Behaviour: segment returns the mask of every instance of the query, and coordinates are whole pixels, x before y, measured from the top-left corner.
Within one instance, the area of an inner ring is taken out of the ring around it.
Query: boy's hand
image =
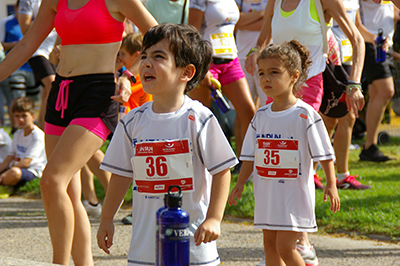
[[[324,196],[323,201],[326,202],[329,195],[329,197],[331,202],[331,206],[330,210],[334,212],[335,213],[340,210],[340,201],[337,189],[336,184],[334,184],[332,185],[326,186],[324,190]]]
[[[113,100],[123,104],[129,100],[131,93],[131,83],[129,79],[124,75],[122,75],[118,80],[116,84],[115,95],[110,97],[113,99]]]
[[[97,233],[97,239],[98,247],[104,251],[105,253],[110,254],[109,248],[113,245],[114,226],[113,222],[107,222],[109,223],[101,222]]]
[[[243,191],[244,189],[244,184],[237,183],[233,189],[232,190],[228,198],[228,203],[231,207],[232,205],[232,204],[236,206],[237,204],[237,202],[235,198],[240,199]]]
[[[216,240],[220,236],[221,232],[220,227],[220,223],[218,220],[214,219],[206,219],[199,227],[196,231],[194,235],[194,239],[196,246],[199,246],[203,241],[203,243],[207,243]]]

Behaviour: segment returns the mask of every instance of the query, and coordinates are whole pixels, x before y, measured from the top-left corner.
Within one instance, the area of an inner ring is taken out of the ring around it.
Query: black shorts
[[[43,78],[56,73],[55,70],[54,66],[50,63],[50,61],[43,56],[36,56],[29,59],[28,62],[32,69],[35,79],[36,86],[43,85],[41,81]]]
[[[324,72],[323,75],[323,81],[324,93],[319,111],[326,116],[333,118],[339,118],[345,116],[348,112],[346,102],[346,93],[344,88],[339,88],[333,79],[331,78]],[[351,70],[351,66],[342,65],[343,69],[344,69],[345,73],[341,74],[344,79],[349,77],[345,74],[349,74]]]
[[[390,68],[394,68],[392,55],[388,54],[387,55],[387,59],[383,62],[376,62],[375,55],[375,49],[373,45],[369,43],[366,43],[366,48],[364,65],[363,74],[363,79],[365,79],[368,84],[371,84],[374,80],[383,79],[392,76],[390,69]]]
[[[106,74],[92,74],[70,77],[66,78],[62,77],[57,74],[52,86],[48,99],[45,121],[50,124],[63,127],[67,127],[72,120],[78,118],[93,118],[100,117],[107,127],[113,132],[118,122],[118,112],[119,104],[110,98],[115,92],[115,83],[114,74],[108,73]],[[66,83],[70,82],[64,90],[64,97],[58,96],[62,83]],[[63,98],[67,105],[63,108],[56,108],[57,101]]]

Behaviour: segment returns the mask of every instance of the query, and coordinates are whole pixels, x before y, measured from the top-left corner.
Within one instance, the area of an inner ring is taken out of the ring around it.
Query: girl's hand
[[[256,69],[257,60],[258,56],[259,58],[260,52],[256,51],[254,51],[246,58],[245,63],[245,68],[247,72],[254,76],[254,74],[257,68]]]
[[[324,196],[323,201],[326,202],[328,197],[329,196],[331,203],[331,205],[330,210],[334,212],[335,213],[340,210],[340,201],[337,189],[336,184],[334,184],[332,185],[326,186],[324,190]]]
[[[202,243],[207,243],[215,240],[219,237],[221,233],[220,226],[220,222],[215,219],[210,218],[212,219],[206,219],[199,227],[196,231],[194,235],[194,239],[196,246],[198,246]]]
[[[97,239],[98,247],[104,251],[105,253],[110,254],[109,248],[113,245],[114,226],[113,222],[105,223],[106,222],[101,222],[97,233]]]
[[[124,75],[122,75],[118,80],[116,84],[115,95],[110,97],[112,99],[122,104],[128,101],[131,94],[131,83],[129,79]]]
[[[239,199],[241,198],[242,193],[244,189],[244,184],[237,183],[233,189],[232,190],[228,198],[228,203],[231,207],[232,205],[232,204],[236,206],[237,204],[236,198]]]

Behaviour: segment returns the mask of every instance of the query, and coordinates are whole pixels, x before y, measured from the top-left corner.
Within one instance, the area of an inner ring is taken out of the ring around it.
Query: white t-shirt
[[[246,161],[254,161],[254,173],[253,178],[255,198],[254,224],[256,228],[272,230],[284,230],[302,232],[313,232],[317,231],[315,215],[315,188],[313,177],[312,161],[320,161],[334,159],[334,152],[327,131],[321,118],[311,106],[298,99],[295,105],[286,110],[279,112],[272,112],[271,107],[272,103],[258,109],[247,131],[242,147],[240,159]],[[261,178],[261,175],[270,176],[271,179]],[[263,144],[258,149],[258,143]],[[282,178],[290,178],[290,180]]]
[[[9,152],[11,149],[12,141],[10,137],[7,132],[5,132],[1,127],[0,130],[0,163],[6,158],[9,153]]]
[[[12,148],[9,154],[14,156],[16,158],[11,162],[10,167],[16,164],[25,158],[29,158],[32,159],[31,163],[27,169],[29,171],[33,173],[36,177],[41,177],[43,171],[47,162],[45,151],[44,132],[35,125],[34,128],[30,134],[24,137],[24,131],[21,129],[15,132],[12,142]]]
[[[185,96],[185,101],[181,108],[175,112],[169,113],[153,113],[151,101],[129,112],[119,122],[100,168],[125,177],[134,178],[134,169],[130,159],[137,156],[135,150],[136,146],[143,143],[176,140],[188,140],[192,158],[194,191],[183,193],[183,204],[182,208],[190,213],[190,222],[191,240],[190,247],[191,253],[190,262],[202,265],[219,265],[220,261],[215,241],[198,246],[194,245],[193,235],[198,227],[205,219],[210,199],[212,175],[234,166],[237,162],[235,155],[221,129],[217,120],[208,108],[204,107],[201,103]],[[155,217],[157,210],[163,206],[163,194],[140,194],[135,186],[132,197],[133,226],[131,243],[128,258],[128,265],[151,265],[155,263]]]
[[[388,38],[389,44],[393,44],[392,40],[394,32],[394,7],[391,1],[383,1],[380,3],[375,3],[371,0],[364,1],[360,0],[360,16],[363,24],[367,30],[374,34],[378,34],[378,31],[381,27],[383,30],[383,35]]]
[[[57,36],[55,29],[53,29],[45,40],[44,40],[40,46],[32,56],[33,57],[38,56],[42,56],[46,58],[47,59],[49,59],[49,55],[53,49]],[[34,20],[39,10],[42,0],[20,0],[18,12],[21,14],[31,15],[32,16],[32,20]]]
[[[210,42],[212,46],[213,57],[231,59],[235,59],[237,56],[237,50],[234,35],[235,26],[240,17],[240,13],[235,1],[233,0],[190,0],[190,8],[197,9],[204,12],[204,18],[201,30],[200,31],[202,34],[204,39]]]

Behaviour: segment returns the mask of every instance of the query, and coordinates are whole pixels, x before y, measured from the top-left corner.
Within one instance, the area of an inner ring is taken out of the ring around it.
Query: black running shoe
[[[381,162],[382,162],[394,159],[383,154],[379,149],[377,145],[373,144],[367,149],[363,148],[363,149],[359,156],[360,160],[364,161]]]

